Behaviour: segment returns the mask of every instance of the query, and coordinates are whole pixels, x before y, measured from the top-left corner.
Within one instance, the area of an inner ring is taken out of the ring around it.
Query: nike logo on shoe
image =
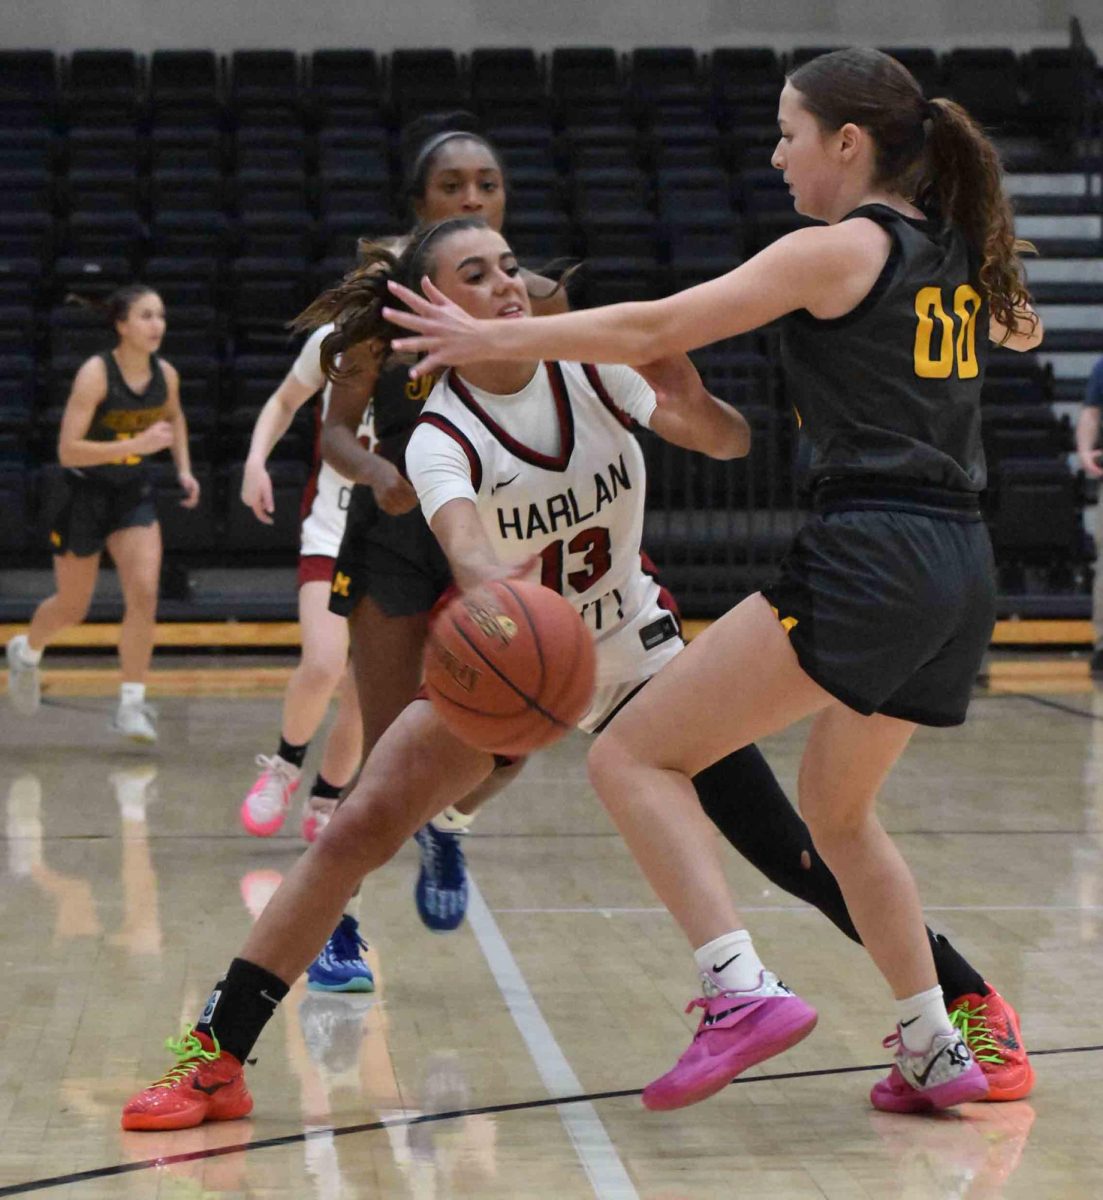
[[[732,1014],[752,1006],[755,1002],[749,1001],[744,1003],[731,1007],[719,1013],[713,1014],[705,1014],[702,1024],[707,1027],[717,1024]]]
[[[216,1092],[229,1085],[230,1081],[216,1082],[210,1085],[203,1085],[193,1080],[193,1088],[202,1092],[212,1097]]]
[[[901,1028],[905,1028],[910,1026],[921,1018],[917,1016],[907,1021],[903,1021],[899,1022]]]
[[[491,489],[491,496],[499,490],[504,488],[513,482],[519,477],[519,472],[512,477],[504,481],[499,482],[493,485]]]
[[[741,956],[741,952],[734,955],[720,965],[713,965],[711,969],[714,972],[718,973],[724,970],[729,965]]]
[[[961,1040],[944,1047],[934,1056],[922,1071],[915,1071],[915,1077],[919,1088],[925,1087],[935,1065],[943,1054],[948,1054],[956,1066],[967,1066],[970,1057],[969,1052]]]

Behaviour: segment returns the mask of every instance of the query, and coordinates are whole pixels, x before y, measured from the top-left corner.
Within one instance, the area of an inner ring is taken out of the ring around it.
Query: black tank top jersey
[[[126,383],[112,352],[105,352],[99,356],[105,364],[107,379],[107,394],[97,408],[90,427],[85,436],[88,441],[113,442],[132,438],[166,416],[167,386],[163,368],[157,355],[151,355],[151,380],[142,393],[134,393]],[[116,463],[80,468],[75,472],[82,477],[119,487],[127,486],[141,479],[145,472],[145,459],[134,454]]]
[[[405,449],[425,403],[436,381],[436,377],[423,377],[413,381],[409,378],[407,366],[400,362],[383,369],[378,377],[373,395],[373,416],[375,433],[381,455],[403,470]]]
[[[884,205],[860,206],[845,219],[868,217],[883,227],[893,239],[889,257],[872,290],[853,311],[835,320],[818,320],[805,310],[789,314],[782,322],[782,349],[787,388],[812,447],[810,477],[813,482],[829,477],[878,477],[973,493],[983,490],[987,476],[980,432],[980,395],[988,354],[989,313],[976,278],[976,263],[961,232],[951,226],[909,218]]]
[[[400,362],[384,369],[378,377],[372,397],[376,452],[396,466],[405,476],[405,450],[426,401],[436,383],[436,376],[409,380],[407,366]],[[355,483],[350,494],[347,520],[358,525],[374,523],[381,514],[376,505],[374,494],[369,486]]]

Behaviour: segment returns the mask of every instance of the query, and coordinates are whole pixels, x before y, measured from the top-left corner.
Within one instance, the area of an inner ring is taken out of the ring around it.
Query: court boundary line
[[[119,1164],[1,1186],[0,1198],[18,1195],[183,1163],[227,1156],[231,1154],[305,1143],[309,1140],[383,1131],[391,1127],[405,1127],[460,1119],[470,1116],[495,1115],[639,1096],[642,1088],[627,1088],[560,1097],[550,1097],[437,1112],[395,1117],[345,1126],[317,1127],[290,1134]],[[737,1078],[729,1086],[819,1078],[887,1070],[891,1064],[878,1063],[854,1066],[824,1068]],[[1031,1058],[1060,1055],[1103,1052],[1103,1044],[1030,1050]]]

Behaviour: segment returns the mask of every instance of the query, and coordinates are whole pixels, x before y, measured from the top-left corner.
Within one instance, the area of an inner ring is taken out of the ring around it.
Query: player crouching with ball
[[[578,728],[595,733],[683,646],[677,617],[640,558],[646,486],[643,455],[631,430],[636,423],[677,445],[725,460],[748,453],[750,430],[739,413],[707,392],[689,359],[679,356],[640,369],[561,362],[475,363],[439,378],[407,450],[407,472],[461,589],[521,575],[565,596],[592,633],[596,651],[596,688]],[[195,1027],[172,1045],[179,1064],[125,1105],[121,1122],[126,1129],[165,1130],[245,1116],[253,1107],[241,1066],[290,985],[311,963],[365,876],[385,864],[419,827],[481,785],[504,760],[459,740],[425,698],[411,703],[374,747],[355,787],[317,840],[290,871],[212,994]],[[391,279],[413,286],[427,275],[442,293],[475,317],[507,319],[531,314],[530,300],[516,259],[505,239],[477,219],[456,217],[415,234],[400,258],[381,246],[367,251],[351,282],[364,292],[357,319],[374,322],[373,336],[386,345],[398,332],[382,316]],[[758,1029],[752,1045],[744,1035],[737,1055],[723,1054],[689,1100],[710,1094],[748,1066],[797,1042],[815,1026],[816,1013],[763,969],[746,998],[753,1011],[740,1029]],[[628,840],[670,835],[707,846],[715,835],[707,816],[664,832],[652,813],[640,812],[639,827]]]

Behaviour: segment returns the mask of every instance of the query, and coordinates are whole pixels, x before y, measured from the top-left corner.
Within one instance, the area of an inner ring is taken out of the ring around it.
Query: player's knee
[[[318,840],[324,843],[324,852],[352,862],[365,874],[388,863],[417,829],[405,817],[405,807],[395,796],[388,796],[366,784],[363,779],[342,803]]]
[[[323,657],[303,658],[299,667],[300,678],[303,684],[313,692],[330,694],[335,691],[341,680],[345,665],[343,661],[336,659],[331,661]]]
[[[92,594],[82,594],[80,595],[57,595],[57,604],[60,617],[69,625],[80,625],[85,619],[91,606]]]
[[[126,608],[129,614],[149,618],[155,616],[158,600],[158,583],[156,579],[139,581],[132,585],[128,590],[125,597]]]
[[[599,735],[592,744],[587,756],[587,769],[591,784],[604,803],[608,804],[618,778],[622,778],[631,761],[630,755],[617,737],[608,731]]]

